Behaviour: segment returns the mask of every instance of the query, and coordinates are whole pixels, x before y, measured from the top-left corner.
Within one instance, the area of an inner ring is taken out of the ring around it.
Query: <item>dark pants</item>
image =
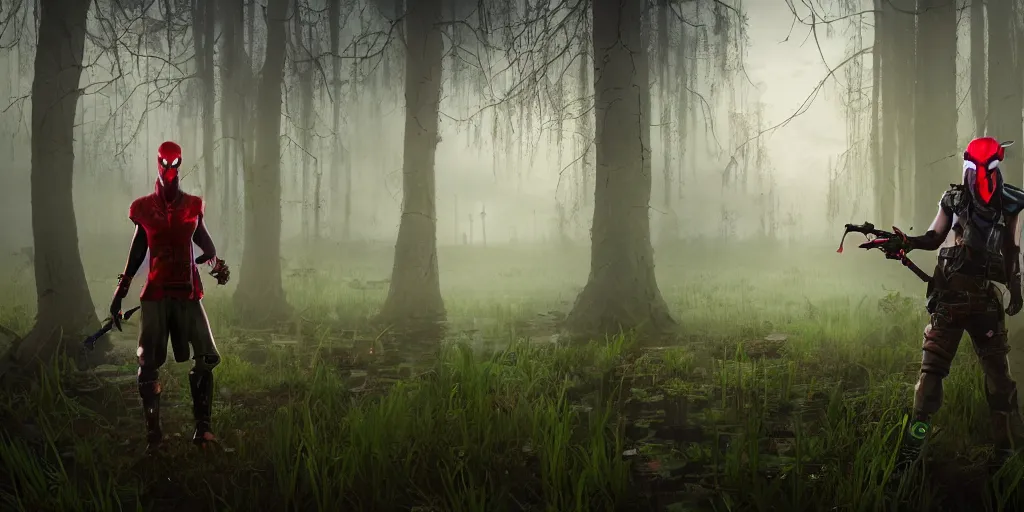
[[[159,419],[159,398],[161,391],[159,383],[159,369],[166,362],[168,341],[170,340],[176,362],[186,361],[192,354],[193,366],[189,374],[195,420],[204,430],[208,432],[212,406],[213,377],[212,371],[219,363],[220,359],[203,305],[200,301],[165,299],[165,300],[141,302],[141,325],[138,342],[138,385],[143,404],[150,441],[155,442],[161,438]]]
[[[220,356],[215,344],[204,307],[200,301],[167,299],[158,301],[141,301],[141,325],[138,342],[138,357],[140,381],[157,381],[159,369],[166,361],[169,339],[177,362],[183,362],[189,359],[190,352],[196,368],[211,370],[219,363]]]
[[[964,333],[969,335],[984,374],[986,397],[992,416],[995,440],[1000,448],[1010,448],[1013,443],[1013,425],[1019,421],[1016,385],[1009,372],[1007,356],[1009,349],[1005,324],[1005,315],[999,290],[988,282],[958,283],[937,291],[929,325],[925,328],[921,371],[916,387],[914,405],[916,420],[926,422],[941,407],[943,396],[943,380],[948,374]]]

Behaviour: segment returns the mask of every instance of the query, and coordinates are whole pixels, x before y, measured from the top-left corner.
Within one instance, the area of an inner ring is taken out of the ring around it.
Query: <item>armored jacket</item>
[[[200,300],[203,296],[202,284],[197,266],[194,262],[193,237],[204,211],[204,201],[199,197],[181,192],[175,200],[168,204],[158,192],[138,198],[130,205],[129,218],[145,231],[149,250],[149,270],[140,300],[159,300],[167,298],[186,300]]]
[[[986,205],[974,200],[969,191],[962,185],[954,185],[941,198],[939,206],[952,220],[953,244],[939,250],[939,265],[945,275],[959,274],[968,277],[983,279],[1004,284],[1008,282],[1004,257],[1005,244],[1013,242],[1013,234],[1009,229],[1009,219],[1024,210],[1024,190],[1004,183],[1002,193],[995,196],[990,204]]]

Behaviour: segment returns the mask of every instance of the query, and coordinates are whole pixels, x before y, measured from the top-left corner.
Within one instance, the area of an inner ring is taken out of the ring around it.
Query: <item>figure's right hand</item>
[[[860,245],[861,248],[868,249],[878,248],[885,254],[887,259],[902,259],[909,252],[913,249],[906,234],[894,226],[894,231],[890,236],[874,238]]]
[[[122,298],[115,294],[111,301],[109,308],[109,312],[114,326],[118,331],[122,331],[121,324],[120,322],[122,317],[121,309],[122,307]]]

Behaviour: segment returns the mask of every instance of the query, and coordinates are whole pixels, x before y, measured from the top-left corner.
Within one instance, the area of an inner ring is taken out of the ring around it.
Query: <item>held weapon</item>
[[[227,283],[230,277],[230,271],[225,261],[219,258],[214,258],[208,262],[212,268],[209,274],[216,279],[219,285],[223,285]],[[92,350],[97,340],[110,331],[115,326],[115,319],[111,317],[106,319],[104,325],[96,332],[85,339],[83,343],[86,349]],[[130,319],[132,315],[140,309],[139,305],[124,312],[117,320],[124,322]],[[197,261],[197,263],[206,263],[207,261]]]
[[[95,333],[91,335],[84,340],[84,345],[86,349],[91,350],[93,349],[96,341],[112,329],[114,325],[114,318],[111,317],[107,319],[102,327]],[[135,306],[122,314],[120,320],[123,322],[128,320],[134,313],[140,309],[140,306]]]
[[[905,234],[894,226],[892,232],[876,229],[872,223],[866,222],[862,224],[845,224],[845,229],[837,253],[842,253],[846,236],[851,232],[864,234],[868,240],[857,247],[869,250],[877,248],[882,251],[887,259],[898,260],[925,283],[930,283],[932,278],[907,257],[905,248],[895,248],[886,242],[897,242],[900,238],[905,238]]]

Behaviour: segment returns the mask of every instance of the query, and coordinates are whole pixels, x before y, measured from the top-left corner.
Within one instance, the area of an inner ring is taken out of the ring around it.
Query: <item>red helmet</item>
[[[971,191],[973,195],[985,205],[989,204],[992,199],[1001,188],[1003,182],[1001,173],[998,167],[1005,154],[1005,148],[1013,144],[1013,141],[999,143],[996,139],[989,137],[973,139],[968,145],[964,154],[963,171],[963,182]]]
[[[182,162],[182,149],[176,142],[166,141],[159,146],[157,154],[157,163],[158,179],[162,185],[166,185],[172,182],[178,178],[178,169]]]

